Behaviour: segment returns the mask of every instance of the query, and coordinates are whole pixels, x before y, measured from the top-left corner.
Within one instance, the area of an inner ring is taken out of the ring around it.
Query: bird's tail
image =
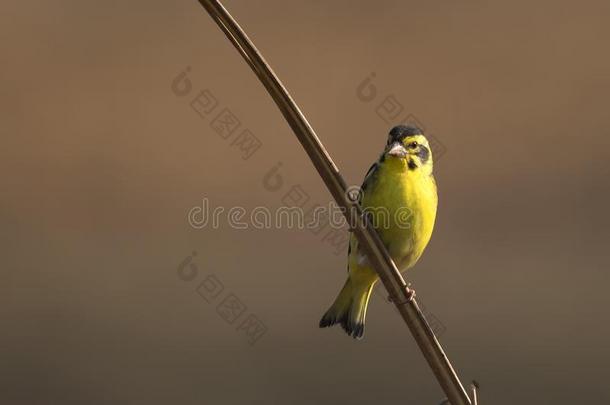
[[[349,277],[344,286],[332,305],[324,315],[320,321],[319,325],[321,328],[331,326],[339,323],[347,334],[357,339],[361,339],[364,333],[365,317],[369,299],[374,284],[359,284],[353,283]]]

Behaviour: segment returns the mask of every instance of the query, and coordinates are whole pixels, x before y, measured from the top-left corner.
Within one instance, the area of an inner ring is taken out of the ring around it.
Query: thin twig
[[[404,320],[445,393],[452,405],[472,405],[468,396],[457,375],[421,311],[415,299],[413,290],[407,286],[401,274],[393,262],[377,233],[363,215],[358,203],[350,199],[346,192],[346,184],[332,160],[306,119],[283,85],[247,36],[218,0],[198,0],[238,50],[258,77],[275,102],[302,145],[338,205],[343,208],[348,223],[358,239],[360,245],[364,248],[370,262],[378,273],[393,302]]]
[[[471,393],[472,405],[478,405],[478,391],[480,387],[477,381],[475,380],[474,379],[470,385],[471,391]]]

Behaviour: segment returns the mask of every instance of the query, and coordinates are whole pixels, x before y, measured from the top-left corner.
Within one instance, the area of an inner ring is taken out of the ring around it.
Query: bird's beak
[[[407,156],[407,152],[405,148],[402,144],[398,142],[394,142],[390,147],[388,151],[387,150],[387,155],[395,157],[403,158]]]

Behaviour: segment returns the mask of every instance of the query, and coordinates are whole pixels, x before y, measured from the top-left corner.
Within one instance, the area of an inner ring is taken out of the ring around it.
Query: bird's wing
[[[368,187],[370,190],[370,186],[376,179],[379,166],[379,160],[371,165],[365,176],[362,184],[360,188],[360,192],[358,194],[358,202],[361,206],[364,194]],[[350,236],[350,241],[348,245],[348,259],[353,251],[357,251],[358,242],[353,233]],[[348,260],[348,272],[349,270],[349,258]]]
[[[362,183],[358,201],[361,205],[363,196],[366,191],[375,180],[377,176],[377,174],[379,167],[379,161],[373,163],[367,172]]]

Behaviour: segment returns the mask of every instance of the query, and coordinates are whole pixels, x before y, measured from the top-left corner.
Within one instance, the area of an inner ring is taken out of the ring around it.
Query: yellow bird
[[[420,129],[410,126],[399,125],[390,131],[385,148],[378,161],[372,165],[366,175],[362,185],[359,200],[363,211],[371,214],[374,226],[383,241],[398,269],[402,272],[413,266],[421,256],[431,237],[435,221],[438,200],[436,183],[433,174],[433,160],[430,145]],[[363,337],[367,305],[373,288],[378,279],[377,273],[370,265],[364,253],[359,249],[356,237],[352,233],[348,253],[348,279],[333,304],[320,321],[320,328],[340,324],[348,335],[359,339]]]

